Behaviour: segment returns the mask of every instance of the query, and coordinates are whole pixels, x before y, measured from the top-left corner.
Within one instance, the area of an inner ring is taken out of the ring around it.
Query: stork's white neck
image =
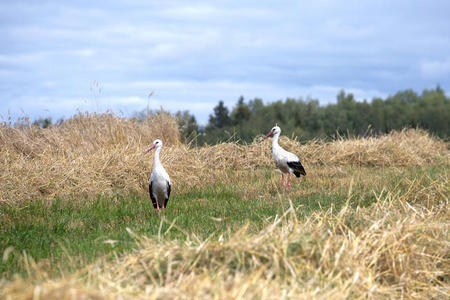
[[[280,133],[275,133],[277,134],[274,134],[272,141],[272,145],[273,149],[279,147],[278,140]]]
[[[160,159],[160,155],[161,147],[157,147],[155,150],[154,161],[154,169],[157,166],[161,165]]]

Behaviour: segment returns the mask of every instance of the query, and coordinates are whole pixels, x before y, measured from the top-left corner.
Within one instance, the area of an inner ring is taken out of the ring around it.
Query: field
[[[124,119],[110,114],[77,116],[59,126],[43,129],[31,126],[14,127],[5,123],[0,129],[0,245],[1,263],[0,298],[23,299],[85,298],[90,299],[214,298],[323,299],[391,298],[436,299],[446,298],[450,292],[450,251],[448,199],[449,193],[449,144],[420,130],[405,130],[378,137],[340,139],[330,142],[316,140],[305,143],[282,137],[279,144],[300,156],[308,176],[294,180],[289,194],[282,194],[281,176],[271,161],[271,142],[258,137],[248,146],[229,143],[197,148],[182,144],[175,120],[163,114],[153,116],[144,122]],[[147,184],[151,171],[153,154],[143,155],[143,151],[156,137],[164,141],[161,158],[172,180],[172,196],[164,216],[158,218],[148,199]]]

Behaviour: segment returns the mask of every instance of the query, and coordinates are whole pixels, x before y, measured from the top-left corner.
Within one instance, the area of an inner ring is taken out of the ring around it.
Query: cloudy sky
[[[199,122],[205,124],[214,106],[222,99],[231,108],[241,94],[247,99],[262,98],[266,103],[289,97],[315,98],[326,104],[335,101],[337,93],[342,89],[355,95],[358,100],[386,97],[400,90],[413,89],[418,92],[439,85],[450,95],[450,0],[425,1],[405,0],[336,1],[330,0],[306,1],[139,1],[17,1],[1,0],[0,7],[0,119],[15,118],[26,115],[33,118],[50,116],[54,119],[70,117],[78,111],[99,111],[110,110],[128,115],[146,108],[157,109],[161,106],[169,111],[188,110],[195,114]]]

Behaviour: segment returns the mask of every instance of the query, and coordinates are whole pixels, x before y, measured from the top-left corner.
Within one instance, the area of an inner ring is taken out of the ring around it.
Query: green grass
[[[174,191],[164,215],[165,223],[158,218],[146,194],[138,195],[116,195],[112,197],[100,196],[93,200],[79,199],[58,199],[50,203],[43,201],[31,202],[22,207],[5,205],[0,205],[0,255],[11,245],[15,249],[0,262],[0,275],[9,278],[16,273],[27,277],[27,271],[23,260],[24,254],[41,264],[42,269],[55,273],[78,269],[101,256],[128,251],[136,245],[132,236],[127,232],[126,227],[138,234],[157,237],[162,235],[166,238],[183,240],[189,234],[204,238],[211,236],[216,239],[222,234],[228,234],[239,228],[245,223],[249,223],[251,230],[258,231],[271,222],[277,214],[281,215],[289,204],[288,196],[279,194],[278,191],[270,190],[261,195],[241,196],[246,184],[227,185],[218,184],[201,189],[196,189],[180,194]],[[447,168],[430,167],[402,169],[403,175],[399,177],[394,170],[369,168],[360,170],[361,173],[346,175],[355,178],[350,205],[369,206],[376,200],[375,194],[382,193],[375,179],[369,184],[362,180],[358,180],[358,174],[363,178],[382,178],[385,186],[400,189],[408,189],[408,180],[426,177],[431,180],[447,173]],[[310,215],[315,210],[333,208],[337,211],[347,202],[350,178],[342,188],[322,190],[314,181],[307,181],[292,187],[297,191],[301,190],[304,196],[290,198],[300,218]],[[248,184],[257,184],[258,179],[270,180],[270,170],[262,170],[260,174],[253,176]],[[167,231],[172,222],[178,227]]]
[[[176,226],[181,228],[168,231],[167,238],[185,239],[186,235],[181,230],[190,234],[194,233],[201,238],[220,233],[231,232],[246,222],[250,222],[252,230],[259,230],[276,215],[281,215],[288,202],[281,197],[275,197],[269,201],[261,199],[240,201],[238,195],[225,187],[218,185],[202,191],[196,191],[173,196],[164,215],[167,222],[163,222],[160,230],[161,219],[157,217],[155,211],[147,198],[143,195],[133,195],[109,197],[99,197],[94,201],[86,201],[85,206],[73,201],[56,200],[50,206],[42,201],[33,202],[24,207],[1,206],[1,214],[5,217],[2,222],[0,250],[10,246],[14,247],[14,251],[5,262],[0,263],[0,273],[9,276],[17,272],[26,275],[22,260],[24,251],[37,261],[46,260],[52,265],[65,266],[71,268],[77,268],[113,251],[120,252],[131,249],[135,242],[126,229],[127,227],[139,234],[154,236],[165,233],[174,219]],[[320,199],[320,195],[314,195],[308,199],[293,199],[296,206],[310,200],[316,206],[320,202],[323,208],[329,206],[335,199]],[[118,241],[112,245],[108,240]],[[67,261],[71,257],[71,262]]]

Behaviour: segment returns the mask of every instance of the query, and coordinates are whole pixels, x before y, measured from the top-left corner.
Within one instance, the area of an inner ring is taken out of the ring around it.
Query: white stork
[[[276,126],[271,129],[271,131],[264,137],[267,138],[273,135],[272,148],[272,156],[274,160],[277,167],[281,170],[282,174],[282,180],[283,192],[285,192],[285,184],[284,173],[287,173],[288,189],[288,193],[290,190],[290,174],[293,173],[296,177],[300,177],[302,175],[307,175],[298,157],[294,154],[283,149],[278,143],[278,139],[280,135],[281,131],[280,127]]]
[[[145,154],[152,150],[156,148],[154,158],[153,170],[151,176],[149,180],[149,189],[150,197],[152,201],[154,208],[157,209],[158,217],[160,214],[160,207],[163,211],[167,205],[170,196],[171,188],[170,179],[168,174],[162,165],[160,161],[159,156],[163,144],[161,140],[156,139],[153,143],[145,152]]]

